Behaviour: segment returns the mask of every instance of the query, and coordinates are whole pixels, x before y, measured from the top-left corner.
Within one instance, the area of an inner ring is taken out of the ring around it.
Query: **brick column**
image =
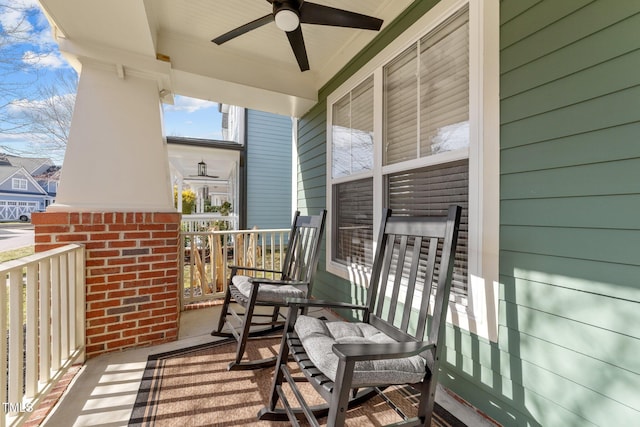
[[[32,221],[35,226],[36,253],[71,243],[77,243],[86,245],[86,351],[87,357],[131,347],[152,345],[176,340],[178,335],[179,307],[179,284],[178,267],[180,213],[113,212],[46,212],[33,214]]]

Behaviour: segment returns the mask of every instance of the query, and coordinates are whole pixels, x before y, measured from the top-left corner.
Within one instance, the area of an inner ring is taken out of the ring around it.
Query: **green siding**
[[[499,340],[495,344],[448,324],[445,374],[440,377],[444,385],[505,426],[587,426],[640,425],[640,287],[640,48],[640,2],[636,0],[500,0],[501,161]],[[300,158],[298,197],[300,206],[314,211],[326,206],[326,96],[436,3],[416,1],[412,8],[382,34],[319,92],[320,103],[300,120],[298,149]],[[363,302],[366,291],[326,272],[323,258],[313,294],[318,298]]]
[[[541,1],[514,13],[516,0],[501,3],[510,16],[501,25],[501,190],[499,348],[509,353],[510,368],[499,373],[521,390],[516,399],[504,395],[534,422],[544,425],[640,425],[640,333],[637,327],[640,323],[640,222],[637,217],[640,210],[640,145],[638,141],[640,117],[640,1]]]

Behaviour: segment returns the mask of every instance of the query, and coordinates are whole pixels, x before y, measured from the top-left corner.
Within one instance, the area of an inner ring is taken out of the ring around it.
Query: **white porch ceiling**
[[[264,0],[39,0],[54,27],[54,33],[63,52],[73,62],[78,59],[96,61],[113,66],[116,72],[145,74],[157,78],[159,87],[171,93],[286,115],[300,116],[315,104],[318,90],[378,33],[372,31],[303,24],[303,32],[311,69],[301,73],[285,35],[273,22],[219,46],[210,41],[215,37],[271,12],[271,5]],[[386,26],[410,4],[413,0],[314,0],[319,4],[348,10],[381,18]],[[158,54],[169,57],[169,63],[156,59]]]

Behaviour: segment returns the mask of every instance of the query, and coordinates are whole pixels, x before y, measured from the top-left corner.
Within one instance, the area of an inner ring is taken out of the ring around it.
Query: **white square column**
[[[144,77],[139,74],[129,75],[113,66],[88,62],[82,64],[75,107],[56,201],[47,211],[116,211],[175,212],[166,143],[163,133],[162,112],[157,79]]]

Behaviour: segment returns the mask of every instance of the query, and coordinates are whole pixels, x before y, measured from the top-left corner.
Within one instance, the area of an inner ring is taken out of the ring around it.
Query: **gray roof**
[[[44,165],[53,165],[52,159],[46,158],[32,158],[15,156],[7,154],[2,155],[2,160],[8,161],[11,166],[21,166],[25,168],[31,175],[39,168]],[[4,164],[3,162],[0,162],[0,166]]]

